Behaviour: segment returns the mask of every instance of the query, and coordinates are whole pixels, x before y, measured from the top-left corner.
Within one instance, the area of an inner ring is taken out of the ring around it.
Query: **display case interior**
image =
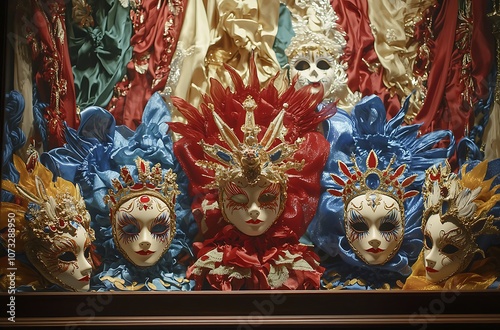
[[[2,196],[0,216],[0,301],[4,309],[1,327],[110,328],[172,327],[177,328],[368,328],[449,329],[462,325],[492,330],[500,325],[500,96],[499,79],[500,1],[438,1],[276,0],[270,1],[168,0],[25,0],[1,2],[1,30]]]

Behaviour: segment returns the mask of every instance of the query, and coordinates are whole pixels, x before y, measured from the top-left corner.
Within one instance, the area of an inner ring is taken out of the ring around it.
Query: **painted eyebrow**
[[[264,193],[269,193],[273,194],[278,195],[280,191],[279,186],[278,184],[274,183],[272,183],[272,184],[265,188],[260,194],[261,195],[266,194]]]
[[[247,195],[245,190],[242,189],[242,188],[235,184],[231,182],[227,184],[225,188],[226,192],[232,195],[232,196],[242,194]]]

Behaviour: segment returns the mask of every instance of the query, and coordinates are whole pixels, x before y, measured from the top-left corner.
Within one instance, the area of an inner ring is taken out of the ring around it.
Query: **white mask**
[[[75,234],[71,235],[66,232],[54,237],[53,242],[48,246],[39,246],[40,250],[37,253],[37,259],[45,267],[37,267],[51,282],[60,284],[65,288],[75,291],[89,291],[90,277],[92,269],[92,262],[90,256],[90,250],[91,240],[85,228],[74,221],[70,224],[76,228]]]
[[[261,177],[254,185],[249,185],[246,179],[242,178],[234,182],[228,182],[221,190],[222,206],[222,212],[225,219],[246,235],[253,236],[257,236],[266,232],[276,220],[282,212],[283,200],[281,192],[281,185],[277,183],[272,183],[268,180]]]
[[[355,197],[348,203],[345,214],[345,226],[347,238],[356,255],[368,264],[375,265],[380,265],[386,263],[398,250],[402,242],[404,233],[404,224],[402,218],[401,211],[398,202],[393,198],[375,191],[370,191],[365,194]]]
[[[333,56],[316,50],[311,50],[303,53],[300,53],[290,60],[290,75],[292,79],[296,76],[298,76],[298,80],[295,86],[298,89],[310,85],[313,87],[313,92],[318,92],[321,84],[323,85],[324,91],[324,99],[330,98],[331,89],[335,78],[335,70],[338,65],[335,62]]]
[[[442,223],[438,214],[432,214],[427,221],[424,230],[424,259],[426,271],[426,278],[433,283],[437,283],[447,279],[456,273],[460,272],[464,264],[468,264],[467,256],[466,237],[458,226],[449,221]]]
[[[168,248],[175,234],[175,223],[172,211],[165,202],[154,196],[144,195],[140,195],[124,202],[119,207],[116,212],[113,224],[113,233],[116,244],[125,257],[134,264],[140,267],[148,267],[156,264]]]

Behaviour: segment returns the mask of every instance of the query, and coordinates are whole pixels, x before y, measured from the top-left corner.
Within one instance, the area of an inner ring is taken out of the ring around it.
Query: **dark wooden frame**
[[[19,293],[12,295],[0,293],[0,305],[7,311],[6,307],[13,295],[15,303],[15,324],[1,316],[0,327],[11,326],[19,327],[46,326],[69,329],[86,328],[137,328],[167,326],[181,328],[204,328],[209,327],[246,329],[278,327],[328,327],[341,328],[350,327],[412,329],[454,329],[461,325],[474,325],[474,329],[497,328],[500,324],[500,290],[474,291],[391,291],[387,290],[366,291],[246,291],[228,292],[208,291],[186,292],[112,292],[72,293]]]
[[[71,329],[102,328],[113,329],[156,327],[161,328],[165,326],[181,328],[226,328],[249,329],[313,327],[337,328],[356,327],[407,329],[455,329],[461,325],[474,325],[474,329],[497,328],[500,324],[500,291],[495,290],[483,291],[381,291],[249,291],[227,292],[204,291],[196,292],[132,292],[50,293],[0,293],[0,327],[27,327],[38,328],[45,327]],[[5,92],[10,86],[11,67],[6,64],[11,62],[7,48],[7,34],[9,22],[14,18],[9,15],[8,5],[15,1],[0,1],[1,28],[3,57],[0,66],[1,73],[0,88]],[[6,304],[15,301],[15,323],[8,320],[10,307]],[[4,96],[3,92],[0,98],[3,113]]]

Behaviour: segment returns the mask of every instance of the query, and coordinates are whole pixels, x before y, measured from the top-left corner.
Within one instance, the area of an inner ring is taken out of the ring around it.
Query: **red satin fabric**
[[[427,87],[427,95],[422,108],[414,120],[415,123],[423,123],[421,131],[425,133],[442,129],[448,129],[452,131],[457,142],[465,136],[467,127],[470,131],[474,124],[474,106],[479,99],[483,99],[488,96],[488,76],[491,71],[494,60],[494,44],[491,29],[486,18],[488,3],[480,1],[472,2],[472,16],[470,21],[464,22],[459,19],[459,2],[452,0],[446,0],[434,7],[433,18],[433,24],[431,28],[434,39],[429,38],[427,42],[431,54],[429,64]],[[470,54],[472,62],[464,66],[464,56]],[[450,160],[451,165],[456,168],[456,158],[454,155]]]
[[[396,94],[392,96],[383,83],[383,68],[378,60],[378,57],[374,49],[374,38],[369,25],[370,23],[368,12],[369,1],[363,0],[331,0],[331,4],[339,18],[337,22],[346,33],[346,38],[347,44],[342,59],[347,65],[348,86],[353,92],[358,91],[364,96],[375,94],[379,96],[383,101],[386,107],[388,119],[392,118],[401,108],[401,103]],[[367,62],[372,67],[368,67]]]
[[[253,290],[268,290],[272,289],[289,290],[319,289],[321,275],[324,271],[323,267],[316,266],[319,260],[318,256],[307,246],[298,243],[297,236],[287,228],[274,225],[265,234],[254,237],[245,235],[231,225],[227,225],[212,239],[202,242],[194,243],[194,250],[198,257],[203,259],[207,253],[214,249],[222,252],[223,256],[219,266],[232,266],[240,268],[249,269],[251,274],[249,278],[230,278],[230,274],[209,274],[210,269],[204,267],[200,275],[192,274],[196,267],[192,265],[187,272],[187,277],[196,280],[196,290],[201,290],[204,284],[208,283],[214,289],[227,291],[244,289]],[[313,271],[290,269],[288,278],[279,288],[272,288],[269,283],[268,276],[272,265],[277,265],[279,258],[285,256],[285,251],[297,256],[294,261],[304,260],[314,269]]]
[[[131,41],[133,52],[132,60],[128,63],[126,77],[115,86],[115,94],[107,108],[114,116],[118,125],[125,125],[132,129],[136,128],[141,122],[143,110],[147,102],[153,93],[163,90],[171,69],[170,64],[175,51],[184,19],[187,0],[174,1],[175,10],[179,12],[175,14],[171,11],[170,2],[162,2],[158,9],[158,0],[143,0],[136,11],[131,10],[131,15],[134,31]],[[147,66],[146,71],[141,74],[136,69],[136,64]]]
[[[32,19],[33,25],[29,25],[28,41],[32,46],[33,68],[35,79],[41,101],[49,104],[45,111],[44,116],[47,121],[48,131],[48,144],[49,148],[61,147],[65,143],[64,130],[64,121],[69,127],[78,128],[79,120],[76,109],[76,102],[73,75],[67,44],[66,26],[65,22],[66,18],[65,14],[66,6],[64,0],[47,1],[31,0],[31,4],[33,11]]]

